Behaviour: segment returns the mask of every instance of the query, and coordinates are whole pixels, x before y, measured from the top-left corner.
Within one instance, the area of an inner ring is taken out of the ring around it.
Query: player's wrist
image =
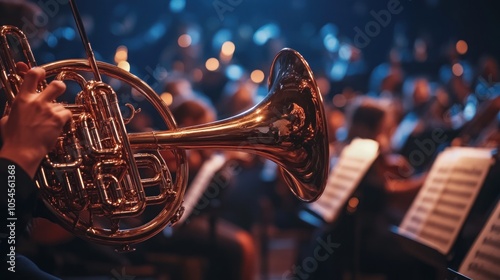
[[[47,153],[40,149],[18,148],[11,148],[6,142],[0,151],[0,158],[4,158],[16,163],[20,167],[32,178],[34,178],[36,172],[41,161],[46,154]]]

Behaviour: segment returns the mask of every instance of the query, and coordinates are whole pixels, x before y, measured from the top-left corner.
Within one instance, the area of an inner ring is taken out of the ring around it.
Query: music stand
[[[356,138],[348,145],[343,149],[338,159],[333,163],[333,167],[330,172],[325,190],[322,196],[316,201],[308,205],[299,212],[299,218],[309,224],[319,228],[326,225],[336,227],[342,224],[343,232],[346,236],[352,236],[353,255],[349,257],[351,271],[354,276],[358,270],[361,236],[359,220],[357,216],[351,215],[342,216],[346,209],[349,211],[356,208],[359,200],[353,198],[358,187],[375,161],[379,154],[379,144],[375,140]],[[355,207],[349,207],[349,202],[352,198],[355,203]]]
[[[390,230],[406,252],[434,268],[436,272],[436,279],[441,280],[449,278],[449,272],[448,267],[461,258],[460,250],[467,242],[457,242],[462,235],[464,226],[469,222],[471,213],[484,206],[475,201],[480,200],[486,204],[491,204],[490,189],[482,187],[486,178],[491,175],[490,169],[494,162],[493,156],[495,150],[480,148],[454,147],[447,149],[438,155],[422,188],[413,202],[399,227],[392,227]]]

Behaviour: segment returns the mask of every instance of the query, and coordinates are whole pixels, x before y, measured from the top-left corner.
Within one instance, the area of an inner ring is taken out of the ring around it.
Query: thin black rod
[[[87,55],[89,63],[90,66],[94,75],[94,79],[97,81],[102,81],[97,65],[94,54],[86,33],[84,27],[84,25],[81,18],[75,3],[74,0],[70,0],[70,5],[72,10],[76,25]]]

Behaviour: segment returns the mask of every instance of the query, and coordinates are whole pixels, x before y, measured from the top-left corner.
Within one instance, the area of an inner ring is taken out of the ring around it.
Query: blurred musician
[[[315,279],[342,279],[342,275],[352,269],[358,272],[364,270],[383,273],[390,279],[404,279],[409,272],[417,269],[412,261],[399,250],[396,243],[392,239],[388,230],[390,225],[399,223],[411,201],[423,183],[424,175],[408,174],[410,164],[397,154],[391,154],[388,148],[387,121],[388,115],[379,102],[373,99],[363,97],[355,100],[346,114],[346,121],[348,129],[348,134],[345,144],[358,137],[378,141],[380,153],[365,177],[358,187],[354,195],[359,203],[341,215],[338,220],[319,229],[316,233],[309,248],[302,252],[298,259],[299,264],[308,257],[313,256],[319,238],[330,243],[336,243],[340,245],[325,262],[320,262],[317,270],[308,275]],[[295,275],[300,276],[300,270]]]
[[[237,160],[239,166],[239,170],[238,174],[231,183],[231,187],[227,191],[222,202],[221,216],[226,219],[234,223],[248,231],[250,231],[259,218],[259,202],[261,198],[265,196],[268,191],[272,189],[269,185],[274,181],[273,177],[267,182],[261,178],[262,173],[266,165],[266,161],[260,157],[243,152],[237,151],[231,151],[226,155]],[[220,118],[224,118],[239,114],[249,109],[256,104],[256,86],[249,82],[241,81],[227,84],[218,105]],[[276,168],[275,164],[268,165],[271,172]]]
[[[203,257],[208,263],[206,270],[206,279],[243,279],[253,279],[254,275],[256,257],[252,238],[248,232],[227,221],[220,219],[215,224],[211,224],[211,205],[207,204],[185,214],[179,225],[165,230],[164,235],[160,234],[143,243],[145,253],[152,252]],[[173,115],[177,122],[179,127],[191,126],[215,121],[215,109],[205,102],[198,98],[187,98],[177,104],[172,110]],[[189,177],[187,194],[192,182],[206,163],[210,163],[210,159],[216,152],[201,150],[188,150]],[[214,176],[227,176],[228,173],[224,171],[228,164],[222,166],[220,171],[215,173]],[[168,164],[175,164],[166,152],[164,157]],[[206,200],[208,196],[197,194],[202,199]],[[207,187],[213,179],[206,182]],[[209,199],[220,199],[220,197],[213,198]],[[222,180],[230,180],[229,177]]]

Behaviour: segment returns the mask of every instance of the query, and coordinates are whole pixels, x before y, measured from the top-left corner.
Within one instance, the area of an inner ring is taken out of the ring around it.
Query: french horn
[[[244,151],[268,158],[278,164],[284,179],[293,193],[302,201],[309,202],[316,200],[323,192],[328,172],[328,150],[326,121],[321,95],[310,68],[304,58],[297,52],[291,49],[284,49],[278,53],[272,64],[268,82],[269,94],[264,100],[246,112],[230,118],[205,125],[183,128],[178,128],[167,106],[150,86],[134,75],[116,66],[95,60],[73,1],[70,1],[81,37],[86,47],[88,59],[71,59],[52,62],[41,66],[46,70],[48,79],[57,79],[78,85],[79,90],[73,103],[63,103],[72,113],[72,120],[67,124],[54,149],[45,157],[36,176],[36,184],[45,206],[56,216],[63,227],[77,236],[97,243],[114,246],[123,251],[132,250],[131,245],[147,240],[178,220],[184,211],[182,205],[187,179],[186,149],[211,149]],[[19,46],[29,67],[35,67],[36,63],[25,34],[16,27],[4,26],[0,30],[1,57],[1,81],[7,97],[7,109],[13,101],[23,78],[17,72],[13,45]],[[120,104],[121,96],[101,77],[122,82],[150,103],[164,123],[166,128],[161,131],[129,133],[126,125],[140,111],[130,104]],[[151,207],[156,211],[155,217],[139,225],[129,222]],[[175,167],[170,171],[161,154],[164,150],[170,152],[176,160]]]

